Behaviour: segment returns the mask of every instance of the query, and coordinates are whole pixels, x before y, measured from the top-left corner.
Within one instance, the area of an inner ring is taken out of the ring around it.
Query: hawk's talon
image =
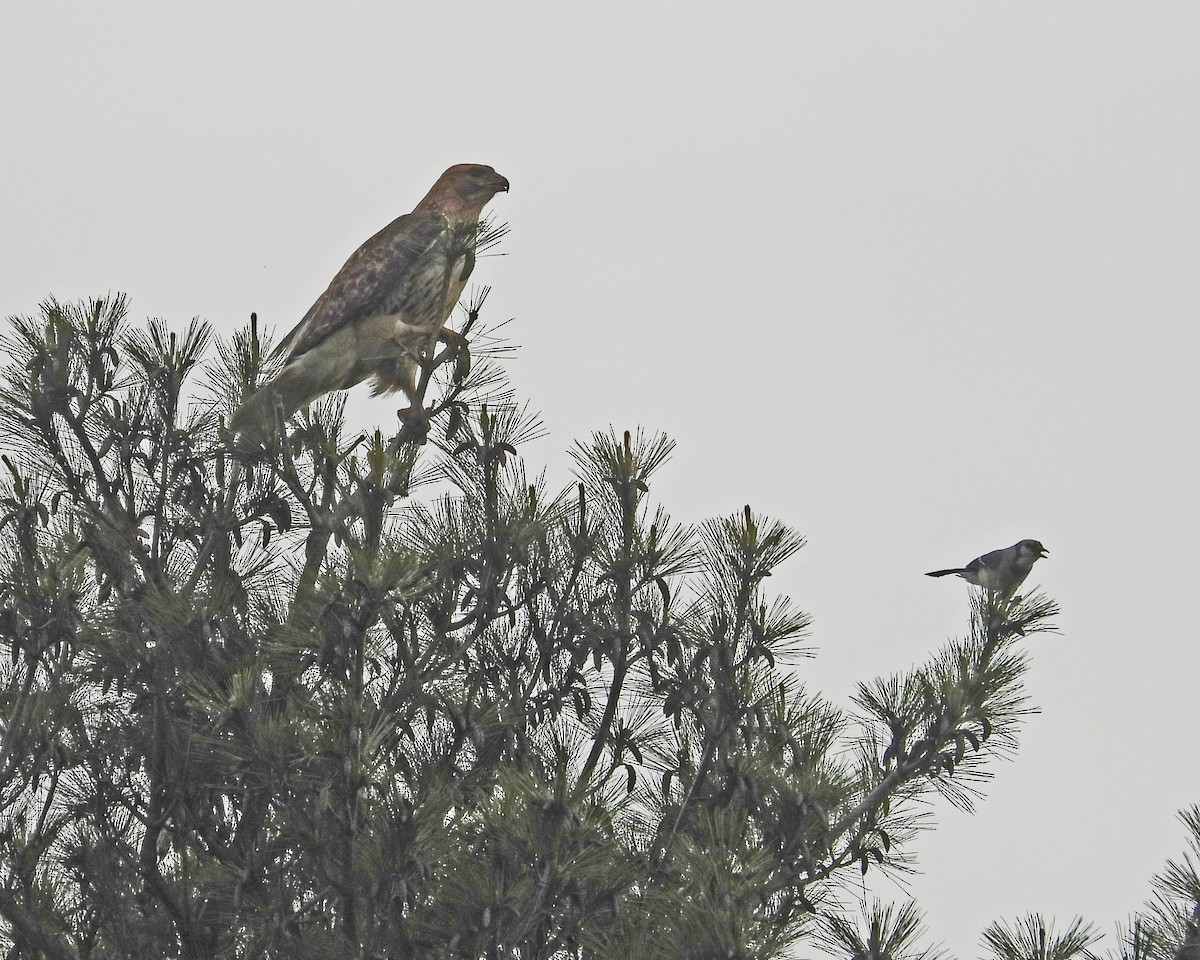
[[[470,373],[471,367],[471,355],[465,342],[458,351],[455,360],[455,364],[453,376],[455,384],[461,384],[466,380]]]
[[[424,443],[428,436],[430,428],[430,419],[426,410],[422,407],[415,408],[410,406],[397,410],[397,415],[402,424],[401,437],[409,437],[419,443]]]

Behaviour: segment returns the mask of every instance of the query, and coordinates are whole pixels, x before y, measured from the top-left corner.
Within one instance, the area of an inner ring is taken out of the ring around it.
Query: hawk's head
[[[416,209],[435,209],[451,219],[466,220],[477,219],[482,208],[496,193],[509,191],[509,181],[490,166],[478,164],[458,164],[449,168],[444,172]]]

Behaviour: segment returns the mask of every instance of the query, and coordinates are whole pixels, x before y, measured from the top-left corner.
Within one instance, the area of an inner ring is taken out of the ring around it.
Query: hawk
[[[236,434],[261,434],[275,421],[277,407],[285,420],[306,404],[331,391],[348,388],[374,376],[373,394],[402,391],[414,408],[419,358],[440,339],[455,339],[458,335],[444,328],[474,267],[478,224],[482,208],[496,193],[509,190],[509,181],[488,165],[458,164],[446,170],[412,212],[401,216],[370,238],[354,252],[297,326],[279,343],[272,356],[287,356],[279,375],[247,398],[231,418],[230,429]]]

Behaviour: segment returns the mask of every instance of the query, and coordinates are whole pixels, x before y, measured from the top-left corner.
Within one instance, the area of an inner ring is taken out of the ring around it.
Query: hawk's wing
[[[373,313],[411,279],[424,256],[445,239],[450,230],[448,219],[440,213],[423,211],[402,215],[365,242],[354,252],[297,326],[277,346],[271,356],[298,356],[309,351],[339,329]]]

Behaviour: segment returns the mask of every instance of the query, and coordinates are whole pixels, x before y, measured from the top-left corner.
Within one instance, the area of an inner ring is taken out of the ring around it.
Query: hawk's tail
[[[260,441],[271,433],[277,421],[279,407],[282,406],[284,421],[295,411],[288,410],[278,385],[278,381],[274,381],[261,387],[247,398],[234,413],[229,422],[229,430],[238,436],[256,441]]]
[[[258,440],[268,435],[277,425],[280,414],[285,422],[302,407],[333,389],[343,388],[344,384],[337,383],[332,386],[320,378],[321,369],[295,364],[287,364],[274,379],[249,396],[232,416],[229,425],[232,432]]]

